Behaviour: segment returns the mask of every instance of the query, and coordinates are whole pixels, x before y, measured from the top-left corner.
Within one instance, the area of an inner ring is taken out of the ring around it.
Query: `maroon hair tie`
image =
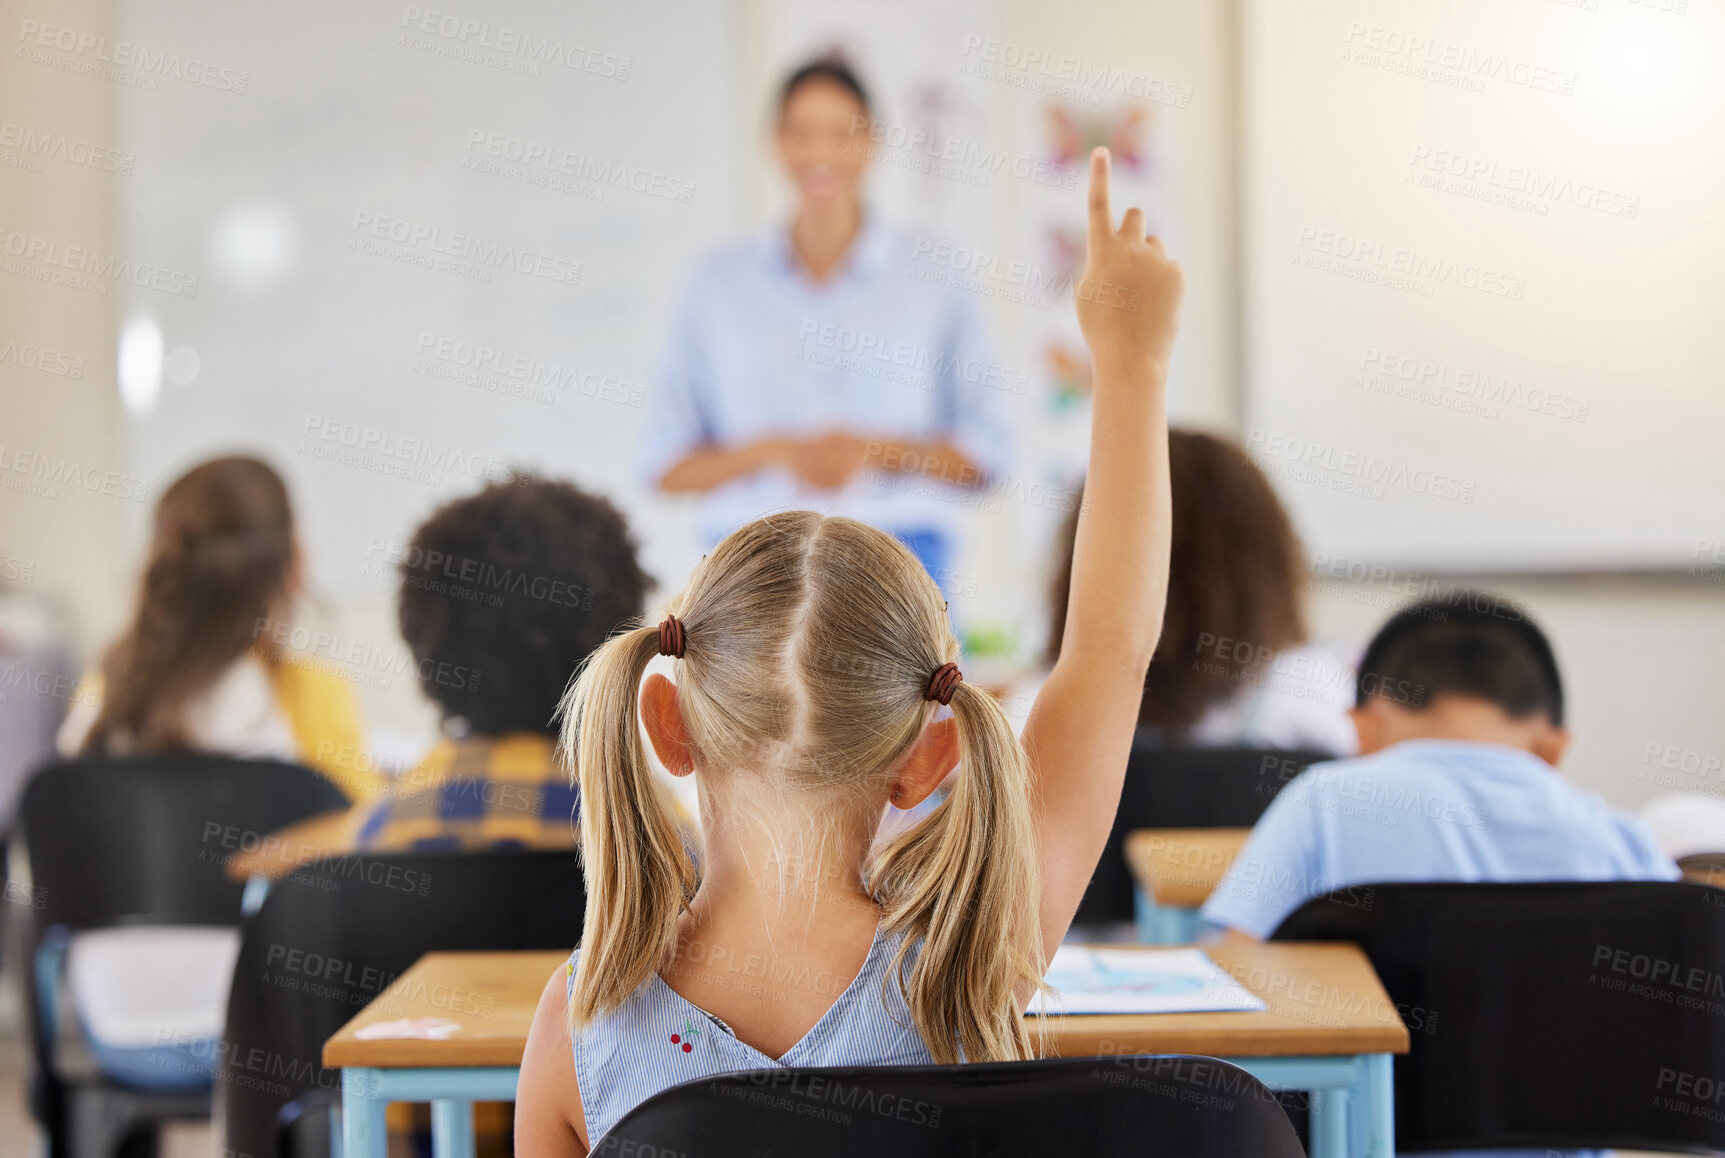
[[[659,635],[658,654],[680,658],[684,656],[686,644],[684,625],[674,616],[667,615],[658,626]]]
[[[962,674],[956,663],[948,662],[941,665],[932,675],[924,692],[924,700],[935,701],[944,706],[948,705],[956,688],[963,680]]]

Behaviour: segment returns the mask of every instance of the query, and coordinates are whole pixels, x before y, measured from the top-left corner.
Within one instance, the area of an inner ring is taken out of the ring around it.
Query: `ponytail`
[[[1042,987],[1037,836],[1031,813],[1028,763],[998,702],[974,685],[961,683],[953,690],[951,705],[958,729],[961,769],[949,796],[930,817],[877,853],[870,880],[889,931],[906,933],[895,968],[914,1023],[937,1064],[1014,1060],[1031,1057],[1033,1042],[1022,1013],[1026,996]],[[904,967],[914,952],[907,979]]]
[[[125,746],[141,751],[178,750],[195,746],[188,722],[189,707],[250,650],[260,650],[260,632],[271,625],[291,593],[295,545],[291,507],[285,485],[273,469],[259,460],[233,457],[212,460],[192,469],[169,487],[157,504],[154,529],[133,618],[103,659],[101,705],[82,747],[88,755]]]
[[[568,1015],[575,1029],[619,1005],[655,973],[674,944],[678,917],[695,892],[696,872],[651,773],[639,732],[638,699],[645,670],[658,651],[658,634],[654,628],[639,627],[613,637],[591,655],[561,707],[563,726],[561,745],[580,790],[580,841],[587,897],[581,948]]]

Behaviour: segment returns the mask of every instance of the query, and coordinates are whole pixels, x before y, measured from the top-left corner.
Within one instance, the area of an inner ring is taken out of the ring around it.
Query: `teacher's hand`
[[[789,466],[798,479],[807,485],[823,489],[837,489],[847,485],[864,466],[871,443],[867,440],[842,432],[831,433],[797,444],[790,456]]]

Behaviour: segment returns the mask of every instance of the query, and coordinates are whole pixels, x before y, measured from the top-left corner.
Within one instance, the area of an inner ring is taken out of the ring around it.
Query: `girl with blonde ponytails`
[[[998,703],[962,678],[940,591],[905,546],[862,523],[805,512],[768,516],[731,534],[700,564],[662,622],[616,635],[593,654],[564,702],[564,742],[581,789],[581,843],[589,895],[581,948],[547,983],[527,1046],[518,1092],[517,1151],[524,1155],[582,1155],[633,1107],[670,1085],[739,1069],[996,1061],[1031,1057],[1035,1041],[1023,1011],[1070,922],[1104,845],[1118,798],[1167,583],[1170,520],[1164,387],[1183,279],[1134,207],[1115,230],[1108,202],[1108,155],[1092,156],[1087,267],[1074,293],[1096,380],[1090,465],[1063,644],[1019,745]],[[660,761],[673,775],[696,775],[705,837],[699,876],[657,791],[640,736],[643,727]],[[886,804],[912,809],[958,767],[949,795],[926,819],[878,848],[872,843]],[[644,672],[659,654],[674,656],[676,681]]]

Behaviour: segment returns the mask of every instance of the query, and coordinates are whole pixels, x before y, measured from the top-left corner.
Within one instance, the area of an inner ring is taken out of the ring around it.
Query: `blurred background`
[[[1053,539],[1083,472],[1089,372],[1068,297],[1082,242],[1081,161],[1096,143],[1114,150],[1117,205],[1140,203],[1186,270],[1190,288],[1171,391],[1176,422],[1233,436],[1272,478],[1311,557],[1310,611],[1317,637],[1355,648],[1396,605],[1464,583],[1485,584],[1525,604],[1553,635],[1571,687],[1576,739],[1565,773],[1625,808],[1673,787],[1723,794],[1725,613],[1725,332],[1716,319],[1725,292],[1725,10],[1713,0],[1170,0],[1049,4],[1020,0],[650,0],[626,5],[520,0],[455,7],[325,0],[282,5],[196,0],[0,0],[0,576],[14,657],[0,675],[0,704],[59,698],[126,617],[152,504],[173,477],[211,454],[253,452],[284,473],[296,502],[329,663],[355,683],[378,761],[408,763],[435,732],[394,627],[395,559],[413,527],[439,503],[522,466],[609,494],[630,517],[663,598],[704,551],[693,503],[648,488],[635,461],[678,293],[703,251],[785,214],[789,196],[769,148],[776,88],[798,63],[837,52],[859,72],[874,96],[869,205],[930,242],[928,263],[896,272],[976,294],[1010,389],[990,399],[1014,434],[1011,477],[964,506],[949,590],[971,668],[1004,685],[1040,654]]]

